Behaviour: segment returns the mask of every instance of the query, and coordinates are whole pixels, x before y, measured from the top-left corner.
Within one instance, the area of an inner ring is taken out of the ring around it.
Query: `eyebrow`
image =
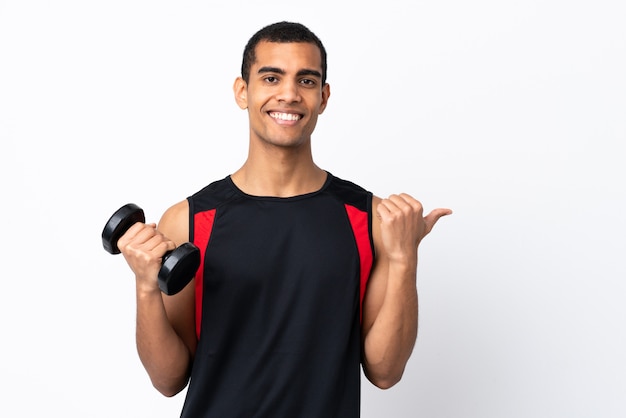
[[[284,75],[285,71],[283,69],[276,67],[265,66],[258,69],[258,74],[269,73],[274,73]],[[311,76],[315,76],[321,78],[321,74],[319,71],[310,69],[302,69],[297,72],[296,76],[302,76],[306,75]]]

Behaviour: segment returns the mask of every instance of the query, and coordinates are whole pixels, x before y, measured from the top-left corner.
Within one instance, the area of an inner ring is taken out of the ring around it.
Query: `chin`
[[[265,141],[270,144],[275,146],[289,148],[296,148],[305,145],[310,141],[308,139],[288,137],[275,137]]]

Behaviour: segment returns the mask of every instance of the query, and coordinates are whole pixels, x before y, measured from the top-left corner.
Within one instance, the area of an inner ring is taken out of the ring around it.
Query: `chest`
[[[294,287],[303,288],[313,291],[317,287],[341,285],[338,280],[350,280],[358,264],[358,254],[353,233],[344,208],[330,200],[320,200],[313,203],[309,200],[292,202],[255,201],[218,208],[205,259],[205,284],[216,286],[244,287],[250,289]]]

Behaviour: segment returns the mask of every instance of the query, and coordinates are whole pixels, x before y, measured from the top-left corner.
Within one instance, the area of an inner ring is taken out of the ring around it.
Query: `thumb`
[[[430,233],[436,223],[441,217],[449,215],[453,213],[451,209],[443,208],[439,208],[432,210],[429,214],[424,217],[424,221],[426,225],[426,234]]]

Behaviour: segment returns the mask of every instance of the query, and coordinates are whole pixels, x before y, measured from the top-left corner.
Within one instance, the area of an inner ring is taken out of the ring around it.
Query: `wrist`
[[[417,258],[396,258],[394,259],[389,259],[388,264],[388,276],[390,280],[399,285],[403,286],[407,284],[416,285],[417,267]]]
[[[388,258],[389,268],[402,272],[403,271],[410,273],[416,271],[417,267],[417,254],[412,256],[393,256]]]
[[[161,291],[156,280],[149,281],[147,280],[142,280],[136,277],[136,288],[137,298],[140,299],[152,298],[156,296],[161,297]]]

